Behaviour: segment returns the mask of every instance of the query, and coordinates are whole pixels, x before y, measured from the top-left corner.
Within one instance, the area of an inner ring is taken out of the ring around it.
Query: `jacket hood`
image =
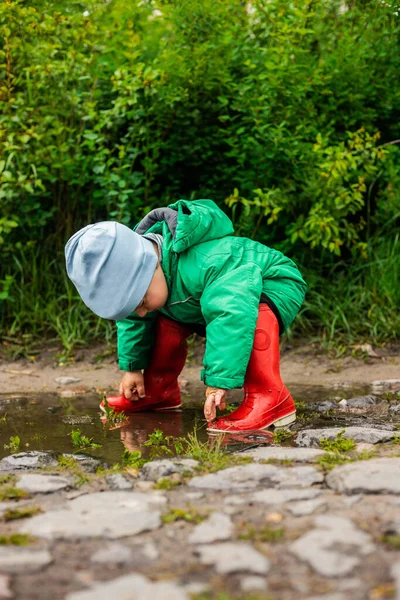
[[[213,201],[204,199],[193,201],[180,200],[166,207],[152,210],[143,218],[135,228],[136,233],[143,235],[147,233],[165,233],[165,227],[171,233],[172,239],[171,249],[176,253],[180,253],[197,244],[234,234],[232,222]]]

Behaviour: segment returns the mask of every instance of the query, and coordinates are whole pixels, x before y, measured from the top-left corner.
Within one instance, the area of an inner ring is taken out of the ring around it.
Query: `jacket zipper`
[[[179,304],[185,303],[191,299],[193,299],[197,301],[193,296],[189,296],[189,297],[182,301],[178,301],[173,303],[168,304],[168,307],[173,306]]]

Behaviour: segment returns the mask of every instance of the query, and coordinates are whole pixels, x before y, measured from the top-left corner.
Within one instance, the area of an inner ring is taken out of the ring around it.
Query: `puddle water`
[[[86,453],[102,459],[110,465],[121,460],[122,453],[126,449],[132,451],[140,450],[144,456],[148,455],[149,449],[143,445],[155,428],[162,430],[165,436],[184,437],[195,429],[200,442],[208,439],[202,407],[203,398],[183,398],[184,409],[180,411],[139,413],[132,414],[122,425],[116,427],[102,422],[99,406],[100,397],[92,393],[73,398],[61,398],[56,394],[38,394],[33,396],[10,394],[6,396],[0,396],[0,458],[9,455],[11,451],[3,446],[10,444],[10,436],[19,436],[21,444],[15,451],[49,450],[66,453],[77,451],[72,442],[70,433],[74,429],[79,429],[83,435],[93,439],[102,448],[86,450]],[[334,400],[338,400],[368,393],[369,387],[360,388],[328,389],[311,386],[290,386],[295,400],[307,403]],[[382,421],[377,413],[365,415],[322,415],[310,411],[310,418],[298,420],[293,429],[327,426],[339,426]],[[269,444],[272,440],[272,434],[267,431],[244,437],[224,440],[229,449],[235,450],[252,445]]]

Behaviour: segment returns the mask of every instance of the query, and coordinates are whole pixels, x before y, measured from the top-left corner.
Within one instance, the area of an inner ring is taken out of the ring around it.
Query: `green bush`
[[[399,335],[397,282],[400,203],[399,183],[400,91],[398,84],[400,56],[398,7],[390,2],[326,0],[255,0],[247,5],[240,0],[181,0],[88,2],[5,0],[0,7],[0,324],[6,336],[56,334],[67,349],[94,336],[111,335],[108,326],[87,314],[63,272],[62,248],[69,235],[86,223],[109,218],[131,225],[148,210],[179,198],[213,198],[233,216],[238,234],[252,237],[289,253],[307,273],[311,290],[296,331],[318,330],[323,336],[364,337],[385,342]]]

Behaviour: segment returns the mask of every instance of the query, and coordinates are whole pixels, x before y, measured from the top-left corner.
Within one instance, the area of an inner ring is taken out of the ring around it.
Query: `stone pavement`
[[[2,544],[0,548],[0,597],[24,600],[181,600],[200,599],[339,600],[376,600],[400,597],[400,445],[393,430],[347,427],[342,437],[362,441],[347,457],[346,464],[339,464],[328,470],[322,467],[321,458],[327,454],[317,446],[321,437],[334,439],[337,431],[304,430],[297,435],[298,447],[263,446],[236,455],[247,458],[248,463],[230,466],[217,472],[206,473],[198,461],[182,459],[163,459],[147,463],[137,474],[132,468],[119,473],[96,473],[96,462],[89,458],[79,458],[86,479],[59,467],[55,454],[21,452],[0,461],[0,490],[18,488],[28,495],[17,500],[9,497],[0,504]],[[41,512],[28,518],[5,520],[11,509],[21,510],[40,506]],[[26,546],[6,545],[13,533],[32,536]],[[365,440],[371,446],[375,453],[365,454]]]

